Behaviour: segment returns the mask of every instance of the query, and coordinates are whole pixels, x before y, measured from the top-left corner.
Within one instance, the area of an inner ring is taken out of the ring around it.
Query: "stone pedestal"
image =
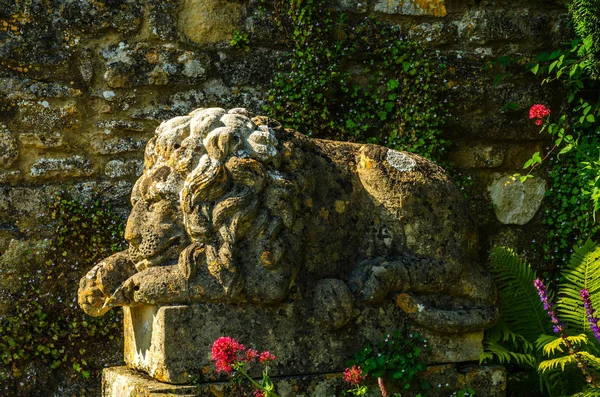
[[[134,371],[126,367],[113,367],[103,370],[103,397],[243,397],[253,395],[252,390],[244,385],[233,386],[230,382],[216,382],[193,385],[172,385],[159,382],[145,374]],[[455,391],[467,388],[473,389],[477,396],[496,397],[505,397],[506,373],[502,367],[472,366],[459,367],[451,364],[431,366],[422,374],[422,378],[428,380],[431,386],[426,393],[431,397],[438,397],[451,395]],[[273,378],[275,390],[280,397],[326,397],[339,396],[349,387],[343,382],[341,373],[319,375]],[[410,396],[417,395],[418,391],[397,390],[393,382],[386,381],[386,388],[390,394],[401,391],[403,396]],[[376,396],[380,396],[375,379],[371,379],[367,383]]]
[[[209,380],[214,374],[214,367],[211,358],[211,346],[219,336],[230,336],[261,351],[268,350],[278,357],[269,372],[274,376],[292,376],[304,374],[342,372],[348,360],[367,343],[376,344],[384,340],[386,335],[405,328],[405,314],[391,302],[379,308],[368,307],[355,310],[354,319],[340,330],[329,331],[321,328],[311,314],[310,308],[300,302],[291,302],[269,307],[243,306],[216,304],[201,304],[186,306],[151,306],[141,305],[124,309],[125,341],[125,362],[131,368],[145,372],[160,381],[176,384],[188,383],[192,379]],[[451,363],[476,361],[482,350],[482,332],[462,334],[438,335],[413,327],[412,331],[424,335],[431,350],[425,349],[425,360],[430,363]]]

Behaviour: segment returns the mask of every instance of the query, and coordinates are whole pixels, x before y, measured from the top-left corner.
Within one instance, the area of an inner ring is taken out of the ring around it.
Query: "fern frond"
[[[567,350],[564,340],[560,336],[556,336],[551,340],[544,338],[546,342],[541,346],[545,355],[549,356],[554,355],[557,351],[563,353]],[[585,334],[581,334],[576,336],[567,336],[568,340],[575,346],[579,346],[587,344],[588,340],[587,336]],[[540,339],[537,340],[540,341]]]
[[[546,360],[539,363],[538,370],[543,373],[552,370],[556,369],[560,366],[561,370],[564,371],[566,365],[570,365],[576,363],[575,357],[572,355],[568,355],[562,357]]]
[[[580,392],[571,395],[571,397],[600,397],[600,389],[596,388],[588,387],[586,388]]]
[[[550,322],[536,291],[533,285],[533,281],[536,277],[535,273],[527,263],[522,260],[510,249],[502,247],[496,247],[491,250],[489,270],[493,277],[497,287],[502,307],[502,316],[507,327],[512,333],[520,335],[530,343],[534,343],[540,335],[551,331]]]
[[[597,357],[590,353],[586,351],[581,351],[577,353],[584,359],[584,360],[588,365],[592,367],[597,369],[600,368],[600,358]]]
[[[559,318],[564,321],[569,327],[577,332],[585,332],[590,330],[582,300],[579,294],[581,289],[587,289],[590,295],[593,307],[597,307],[600,302],[600,264],[600,247],[588,239],[582,247],[574,247],[574,252],[568,265],[561,273],[565,280],[560,286],[560,296],[557,309]]]
[[[485,352],[480,355],[480,363],[489,359],[496,359],[501,364],[515,363],[529,366],[535,369],[536,367],[536,357],[530,354],[511,351],[496,342],[484,341],[484,346]]]

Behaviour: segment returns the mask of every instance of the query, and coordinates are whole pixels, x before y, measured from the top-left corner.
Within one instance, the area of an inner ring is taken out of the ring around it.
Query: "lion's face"
[[[234,271],[232,250],[237,241],[245,236],[257,215],[259,206],[258,198],[269,177],[264,164],[278,162],[277,141],[272,130],[265,125],[256,125],[245,115],[218,109],[200,109],[187,116],[171,119],[160,126],[146,148],[144,173],[137,182],[132,192],[132,210],[127,225],[125,237],[130,244],[129,255],[139,271],[148,267],[172,264],[192,241],[206,246],[206,253],[209,263],[217,264],[228,271]],[[256,229],[256,233],[261,234],[265,231]],[[277,176],[272,183],[277,184]]]
[[[181,251],[190,243],[183,222],[183,216],[179,202],[178,194],[166,194],[160,189],[160,185],[165,183],[172,172],[168,167],[164,166],[141,177],[136,184],[136,191],[132,198],[133,207],[127,223],[125,238],[130,245],[129,250],[130,259],[136,264],[136,268],[140,271],[148,267],[168,264],[177,259]]]

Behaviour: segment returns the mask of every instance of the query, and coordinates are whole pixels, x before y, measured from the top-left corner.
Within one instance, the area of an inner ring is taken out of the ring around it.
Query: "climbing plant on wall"
[[[79,280],[89,268],[110,254],[125,248],[124,234],[124,220],[113,212],[109,206],[97,200],[83,202],[65,194],[59,194],[51,201],[46,221],[51,222],[51,237],[36,247],[37,255],[22,256],[24,261],[34,258],[33,263],[24,263],[17,267],[26,270],[17,276],[17,288],[12,295],[15,305],[12,311],[0,319],[0,394],[8,392],[24,395],[29,390],[43,390],[52,379],[40,379],[40,374],[29,372],[33,364],[39,364],[50,371],[59,370],[71,376],[87,378],[93,373],[101,370],[97,363],[91,363],[96,355],[90,346],[100,346],[121,336],[122,330],[119,312],[113,310],[101,318],[93,318],[85,315],[76,302]]]
[[[391,148],[412,151],[433,159],[440,159],[449,143],[440,137],[447,116],[449,103],[445,95],[444,64],[415,42],[409,40],[401,35],[398,27],[368,18],[360,21],[350,20],[348,15],[331,11],[324,0],[301,0],[291,1],[276,0],[273,11],[274,19],[291,51],[280,60],[265,112],[283,122],[283,124],[315,137],[382,144]]]

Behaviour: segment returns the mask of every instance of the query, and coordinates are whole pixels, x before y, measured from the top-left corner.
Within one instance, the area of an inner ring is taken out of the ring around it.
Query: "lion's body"
[[[123,266],[122,285],[110,294],[104,292],[102,270],[96,269],[81,280],[80,303],[91,314],[99,315],[114,305],[132,305],[137,303],[238,302],[274,304],[284,300],[295,283],[305,290],[321,280],[335,278],[352,289],[354,300],[378,303],[392,292],[412,292],[419,296],[447,296],[464,307],[491,307],[496,299],[491,278],[476,265],[477,249],[476,233],[463,196],[440,167],[416,155],[390,150],[379,146],[315,140],[272,124],[265,118],[249,119],[240,109],[229,113],[221,109],[206,109],[163,123],[147,147],[144,171],[132,193],[133,210],[128,223],[126,237],[130,243],[129,255],[139,271],[132,275],[132,266]]]

